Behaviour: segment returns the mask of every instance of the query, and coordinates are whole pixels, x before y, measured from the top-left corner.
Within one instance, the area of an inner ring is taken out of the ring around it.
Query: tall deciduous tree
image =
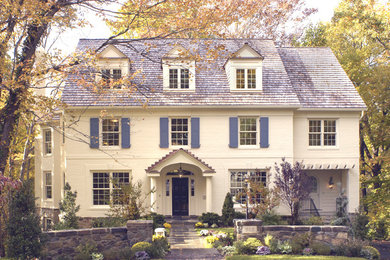
[[[367,105],[367,109],[360,122],[360,150],[362,191],[365,207],[373,221],[385,219],[390,227],[390,195],[389,191],[390,183],[390,74],[390,1],[383,1],[343,0],[336,10],[331,22],[327,24],[320,24],[308,29],[304,36],[298,41],[298,45],[311,46],[329,46],[335,54]]]
[[[275,163],[275,179],[274,183],[277,188],[277,193],[279,196],[282,203],[286,205],[290,209],[291,219],[291,223],[294,225],[298,223],[299,214],[300,202],[309,197],[311,184],[310,179],[304,171],[302,163],[296,162],[292,165],[283,158],[281,163],[279,165]]]

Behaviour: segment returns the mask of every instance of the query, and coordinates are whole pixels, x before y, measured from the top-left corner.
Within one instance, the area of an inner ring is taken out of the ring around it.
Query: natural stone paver
[[[171,246],[171,251],[169,255],[167,255],[166,259],[224,259],[215,248],[204,248],[203,238],[198,235],[194,229],[194,225],[196,221],[186,220],[171,220],[172,227],[171,232],[168,240]]]

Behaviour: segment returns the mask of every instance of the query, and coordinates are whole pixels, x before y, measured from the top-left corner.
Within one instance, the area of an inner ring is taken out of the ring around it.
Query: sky
[[[80,38],[108,38],[110,35],[110,31],[103,21],[98,17],[92,14],[86,14],[86,19],[91,22],[92,26],[87,26],[83,28],[75,29],[62,33],[53,46],[55,48],[62,50],[63,54],[67,55],[74,51],[76,47],[77,43]],[[333,11],[342,0],[306,0],[307,7],[316,8],[318,9],[318,12],[311,17],[312,23],[316,23],[320,21],[330,21],[333,15]]]

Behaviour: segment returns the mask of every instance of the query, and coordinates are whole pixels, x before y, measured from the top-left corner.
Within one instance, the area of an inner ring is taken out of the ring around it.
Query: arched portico
[[[152,194],[151,199],[152,211],[167,215],[178,215],[182,216],[191,215],[199,215],[206,211],[211,211],[212,205],[212,184],[211,179],[215,172],[211,167],[188,151],[183,149],[179,149],[171,152],[145,170],[151,181],[151,186],[156,192]]]

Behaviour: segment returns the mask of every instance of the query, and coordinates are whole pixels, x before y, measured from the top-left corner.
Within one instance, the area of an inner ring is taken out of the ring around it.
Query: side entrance
[[[175,216],[188,216],[189,214],[189,193],[188,178],[172,178],[172,215]]]

